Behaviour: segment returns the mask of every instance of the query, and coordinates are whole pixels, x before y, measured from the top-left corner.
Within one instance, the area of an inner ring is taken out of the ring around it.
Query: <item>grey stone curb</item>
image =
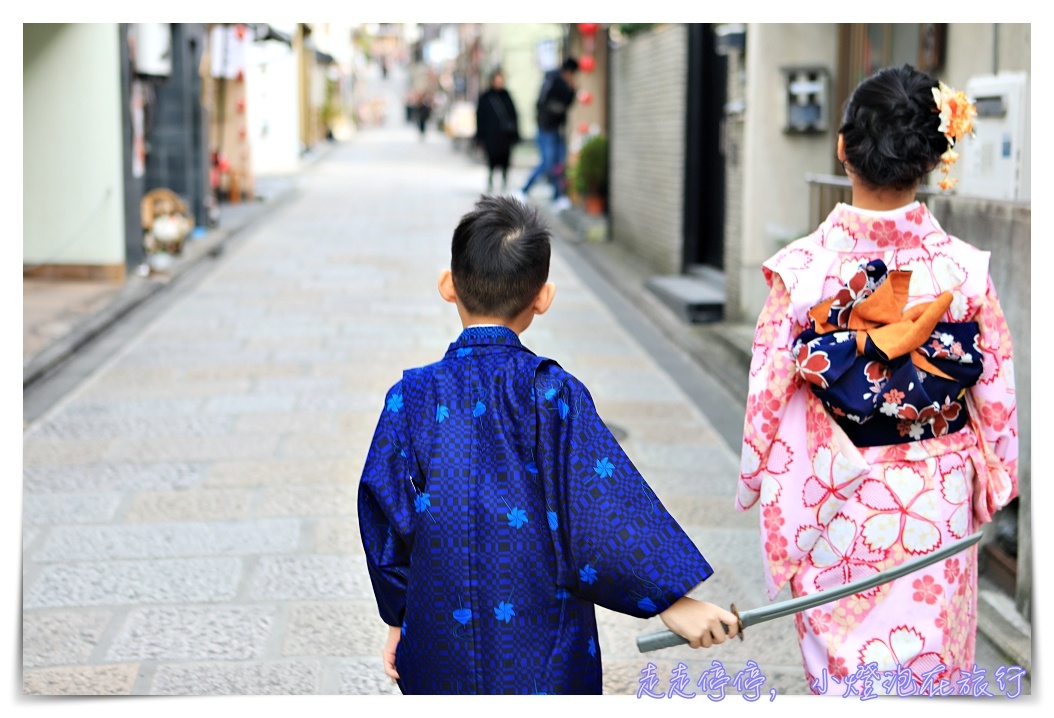
[[[1017,612],[1012,598],[998,591],[982,589],[978,593],[978,628],[1007,658],[1007,665],[1016,665],[1025,669],[1030,678],[1032,674],[1031,656],[1032,652],[1032,638],[1031,625]]]
[[[625,299],[662,333],[664,337],[693,359],[696,365],[714,377],[738,405],[745,408],[753,331],[753,327],[741,327],[725,322],[691,325],[685,323],[643,286],[647,276],[641,273],[639,266],[632,266],[606,251],[605,242],[587,241],[579,227],[591,221],[574,208],[556,216],[543,207],[539,208],[550,220],[555,232],[570,245],[574,252],[603,277],[604,281]],[[738,453],[740,433],[727,443],[731,449]],[[734,431],[741,432],[742,427],[738,426]],[[712,421],[721,417],[710,417]]]

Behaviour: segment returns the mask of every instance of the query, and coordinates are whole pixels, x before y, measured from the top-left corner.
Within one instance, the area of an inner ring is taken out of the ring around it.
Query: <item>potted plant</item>
[[[605,135],[599,134],[588,139],[583,145],[578,155],[578,160],[573,173],[574,185],[577,195],[583,199],[587,212],[596,215],[603,214],[608,190],[608,140]]]

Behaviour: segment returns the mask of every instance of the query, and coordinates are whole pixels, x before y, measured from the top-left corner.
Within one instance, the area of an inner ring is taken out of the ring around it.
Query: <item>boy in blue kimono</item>
[[[384,654],[385,671],[405,694],[601,694],[603,681],[594,605],[642,618],[659,615],[668,628],[687,639],[692,648],[709,647],[737,634],[738,620],[729,610],[686,596],[713,572],[704,557],[660,502],[599,417],[587,388],[553,360],[537,356],[521,343],[518,336],[551,305],[555,289],[548,281],[551,236],[535,209],[513,198],[485,196],[462,218],[453,235],[451,267],[440,274],[439,293],[456,306],[465,329],[437,363],[406,371],[388,393],[361,477],[358,498],[360,532],[381,619],[390,627]]]

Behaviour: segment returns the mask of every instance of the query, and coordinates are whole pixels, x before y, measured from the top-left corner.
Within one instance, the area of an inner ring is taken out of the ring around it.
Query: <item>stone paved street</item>
[[[213,270],[168,304],[131,340],[23,432],[22,689],[29,694],[171,695],[248,694],[396,694],[381,668],[380,652],[387,630],[376,614],[356,520],[356,484],[387,389],[404,368],[436,360],[461,330],[455,309],[438,298],[435,279],[448,262],[451,231],[485,186],[484,169],[436,132],[421,142],[392,94],[388,126],[361,131],[296,177],[294,196],[231,243]],[[588,385],[606,422],[625,433],[624,448],[717,571],[696,596],[743,609],[765,604],[756,513],[736,514],[732,509],[738,458],[692,399],[576,270],[575,248],[558,238],[550,274],[558,289],[553,307],[522,336],[536,353],[553,356]],[[599,610],[606,693],[636,695],[642,668],[652,660],[663,687],[679,661],[696,680],[717,658],[732,676],[756,660],[770,690],[798,695],[806,693],[793,623],[785,618],[749,629],[747,637],[704,652],[678,648],[641,655],[634,637],[663,625]],[[706,411],[741,411],[726,403]]]

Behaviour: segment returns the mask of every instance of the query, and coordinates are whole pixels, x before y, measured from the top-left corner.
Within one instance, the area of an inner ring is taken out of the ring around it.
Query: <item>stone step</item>
[[[655,276],[648,279],[644,286],[684,321],[695,324],[717,322],[722,320],[726,298],[723,276],[719,271],[704,267],[694,267],[685,274]]]

